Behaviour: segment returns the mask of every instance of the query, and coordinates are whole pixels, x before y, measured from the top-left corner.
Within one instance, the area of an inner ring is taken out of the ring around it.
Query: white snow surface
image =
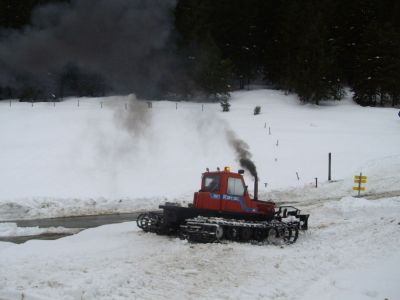
[[[4,222],[6,223],[0,223],[0,237],[19,236],[34,236],[46,234],[74,234],[82,230],[78,228],[66,228],[58,226],[59,227],[53,227],[41,228],[37,226],[33,227],[18,227],[16,223]]]
[[[0,220],[6,220],[131,211],[154,208],[166,201],[191,202],[193,192],[199,189],[201,171],[230,165],[233,170],[240,168],[226,136],[226,130],[231,130],[249,146],[259,173],[261,198],[295,205],[311,215],[308,229],[294,245],[284,246],[243,244],[230,242],[217,244],[190,244],[175,238],[141,232],[133,222],[103,226],[82,231],[75,235],[52,241],[32,240],[20,245],[0,242],[0,299],[304,299],[400,299],[400,251],[400,121],[394,108],[362,108],[347,99],[340,102],[327,102],[323,106],[301,105],[295,97],[271,90],[233,92],[231,112],[222,114],[219,104],[178,102],[178,110],[174,102],[153,102],[152,110],[135,101],[135,96],[81,99],[72,99],[59,103],[43,103],[37,104],[0,102],[0,168]],[[367,176],[366,190],[361,198],[355,198],[353,177],[361,172]],[[333,152],[333,182],[327,182],[327,152]],[[11,222],[0,227],[5,235],[16,235],[21,229]],[[253,116],[253,110],[256,105],[262,106],[261,115]],[[246,179],[251,191],[252,179],[247,173]],[[313,185],[316,177],[320,180],[318,188]]]

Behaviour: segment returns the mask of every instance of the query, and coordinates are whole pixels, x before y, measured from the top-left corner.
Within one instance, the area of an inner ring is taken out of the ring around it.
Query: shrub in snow
[[[231,104],[226,100],[224,100],[220,102],[222,109],[223,112],[229,112]]]
[[[260,106],[256,106],[254,109],[254,115],[256,115],[260,114],[261,110],[261,107]]]

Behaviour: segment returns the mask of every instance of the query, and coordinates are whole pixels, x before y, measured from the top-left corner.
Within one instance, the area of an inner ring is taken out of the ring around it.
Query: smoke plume
[[[151,115],[148,107],[146,103],[137,99],[135,95],[128,95],[127,102],[125,108],[120,107],[115,111],[114,115],[114,119],[120,127],[127,131],[133,138],[137,138],[143,136],[150,125],[151,121]]]
[[[231,130],[227,130],[226,133],[228,140],[229,144],[233,147],[237,156],[238,157],[236,157],[242,167],[248,170],[253,177],[258,179],[257,171],[256,167],[254,163],[251,159],[252,158],[252,154],[250,153],[248,144],[242,140],[237,137],[235,133]]]
[[[176,76],[177,58],[172,54],[173,46],[172,37],[173,11],[176,5],[176,0],[72,0],[68,3],[40,6],[34,10],[30,26],[20,31],[0,31],[0,85],[16,87],[21,78],[52,92],[56,89],[53,85],[57,76],[67,68],[73,66],[89,74],[99,75],[117,93],[136,93],[140,96],[155,96]]]

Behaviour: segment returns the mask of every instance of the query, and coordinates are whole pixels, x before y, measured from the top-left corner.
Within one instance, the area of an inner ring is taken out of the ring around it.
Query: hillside
[[[201,174],[207,167],[214,169],[228,165],[234,170],[240,167],[227,137],[227,131],[233,131],[236,138],[247,143],[259,173],[261,196],[278,202],[348,196],[352,194],[353,176],[361,172],[368,177],[367,192],[378,193],[400,190],[398,172],[400,164],[400,121],[394,108],[363,108],[346,99],[340,102],[329,102],[322,106],[301,105],[296,98],[270,89],[232,93],[231,112],[222,113],[219,103],[153,102],[150,110],[145,101],[137,102],[134,96],[121,97],[68,99],[59,103],[37,103],[1,102],[0,107],[0,129],[2,154],[0,158],[2,190],[0,196],[0,219],[30,218],[129,211],[154,207],[165,200],[182,202],[191,201],[193,192],[199,188]],[[332,178],[335,182],[328,184],[328,152],[332,152]],[[256,105],[261,106],[261,115],[253,116],[253,110]],[[252,178],[247,174],[247,183],[252,191]],[[320,189],[313,188],[316,177],[319,182]]]

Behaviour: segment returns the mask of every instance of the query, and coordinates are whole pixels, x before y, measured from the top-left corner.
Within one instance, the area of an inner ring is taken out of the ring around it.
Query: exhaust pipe
[[[240,161],[240,165],[246,169],[250,172],[250,174],[254,176],[255,183],[254,184],[254,200],[258,200],[258,177],[255,165],[254,164],[249,158],[241,158]],[[244,154],[248,155],[250,154],[245,154],[248,152],[244,151],[247,152]]]
[[[258,200],[258,177],[256,174],[254,177],[255,182],[254,183],[254,200]]]

